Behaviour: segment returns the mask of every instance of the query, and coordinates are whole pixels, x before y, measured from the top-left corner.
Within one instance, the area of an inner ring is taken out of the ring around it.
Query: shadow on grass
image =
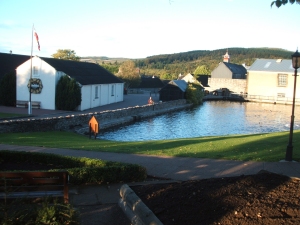
[[[160,155],[183,157],[203,158],[222,159],[249,161],[268,161],[273,162],[281,160],[285,158],[285,153],[288,142],[288,132],[282,132],[278,133],[272,133],[248,135],[222,136],[216,137],[209,137],[186,139],[182,139],[159,141],[135,142],[119,142],[116,146],[107,144],[109,145],[99,148],[99,151],[104,151],[137,154]],[[295,150],[300,148],[300,131],[295,131],[293,137],[293,142]],[[300,151],[294,151],[293,156],[293,160],[300,160]]]
[[[134,142],[117,142],[113,141],[88,139],[88,137],[69,132],[31,132],[33,133],[0,134],[0,143],[17,145],[40,146],[52,148],[60,148],[93,151],[122,153],[133,154],[141,154],[163,156],[190,157],[197,158],[226,159],[230,160],[251,161],[260,161],[273,162],[281,160],[285,158],[285,154],[289,133],[287,132],[271,133],[247,135],[238,135],[211,137],[205,137],[182,139],[156,141]],[[293,140],[294,147],[293,160],[300,160],[300,152],[295,150],[300,149],[300,130],[294,131]]]

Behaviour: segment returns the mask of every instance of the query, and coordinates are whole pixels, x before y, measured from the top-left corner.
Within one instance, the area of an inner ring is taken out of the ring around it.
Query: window
[[[278,74],[278,86],[282,86],[283,87],[287,86],[287,75],[285,74]]]
[[[32,72],[34,77],[35,77],[39,76],[38,71],[38,67],[34,66],[33,65]]]
[[[95,89],[95,99],[98,99],[98,86],[96,86]]]
[[[112,85],[111,94],[111,96],[114,96],[114,85]]]
[[[264,68],[268,68],[271,64],[271,62],[267,62],[264,67]]]

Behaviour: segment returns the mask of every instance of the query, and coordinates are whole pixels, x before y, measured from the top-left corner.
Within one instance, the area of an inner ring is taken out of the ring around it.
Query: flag
[[[35,30],[34,31],[34,35],[36,38],[36,39],[38,46],[39,51],[40,51],[40,47],[39,40],[38,36]]]

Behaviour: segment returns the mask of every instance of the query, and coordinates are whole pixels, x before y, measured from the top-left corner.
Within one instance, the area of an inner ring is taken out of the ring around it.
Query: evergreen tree
[[[15,72],[9,72],[11,73],[7,73],[0,81],[0,103],[1,105],[10,106],[15,106],[16,102],[16,77]]]
[[[56,94],[55,98],[56,108],[60,110],[75,110],[78,105],[80,105],[81,101],[81,89],[79,85],[76,81],[76,80],[69,77],[69,76],[66,75],[61,77],[57,84],[56,89]]]

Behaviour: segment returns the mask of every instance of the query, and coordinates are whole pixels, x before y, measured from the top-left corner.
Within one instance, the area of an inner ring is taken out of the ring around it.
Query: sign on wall
[[[31,93],[36,94],[40,94],[43,88],[43,85],[41,79],[35,78],[31,78],[28,82],[27,88],[28,86],[28,90],[30,93],[30,83],[31,85]]]

